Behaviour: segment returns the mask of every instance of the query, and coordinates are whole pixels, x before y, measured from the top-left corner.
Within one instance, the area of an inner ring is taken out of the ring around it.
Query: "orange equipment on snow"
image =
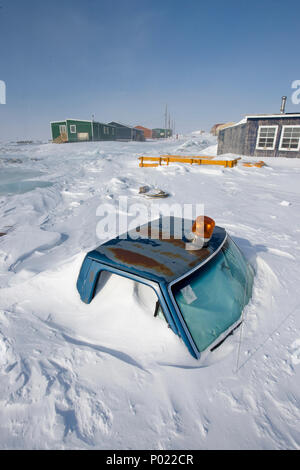
[[[260,168],[267,165],[265,163],[264,161],[259,161],[257,162],[242,162],[243,166],[248,167],[256,167]]]
[[[237,165],[238,160],[240,160],[240,157],[232,160],[214,160],[212,156],[187,156],[165,155],[161,155],[160,157],[156,157],[144,156],[139,157],[140,162],[139,165],[141,167],[155,167],[159,166],[168,165],[172,162],[183,163],[195,164],[202,165],[200,164],[211,165],[219,165],[231,168]],[[153,163],[144,163],[148,161]]]

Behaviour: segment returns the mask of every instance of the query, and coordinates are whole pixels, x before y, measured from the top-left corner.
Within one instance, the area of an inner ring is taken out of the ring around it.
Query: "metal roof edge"
[[[291,114],[286,113],[284,114],[270,114],[252,115],[245,115],[246,120],[247,119],[264,118],[282,118],[299,117],[300,119],[300,113],[289,113]]]

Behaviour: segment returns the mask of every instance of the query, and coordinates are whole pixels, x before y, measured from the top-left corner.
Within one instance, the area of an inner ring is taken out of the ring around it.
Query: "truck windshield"
[[[217,255],[202,267],[193,273],[172,286],[172,292],[186,324],[199,351],[203,351],[231,326],[238,321],[245,306],[251,297],[253,281],[253,270],[232,240],[228,237],[225,243]]]

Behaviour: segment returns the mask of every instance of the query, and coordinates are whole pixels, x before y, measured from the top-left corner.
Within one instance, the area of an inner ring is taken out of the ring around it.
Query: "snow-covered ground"
[[[300,159],[266,159],[268,166],[261,168],[248,168],[240,165],[230,170],[215,166],[202,167],[180,164],[156,168],[138,168],[138,156],[179,152],[183,155],[216,154],[215,138],[195,133],[177,140],[139,143],[100,142],[57,145],[48,143],[27,145],[0,144],[0,232],[5,232],[0,241],[0,445],[3,449],[263,449],[300,448],[300,307],[299,290],[300,268]],[[136,292],[129,281],[111,277],[89,306],[82,303],[76,289],[78,272],[85,253],[100,244],[96,234],[97,208],[105,202],[118,206],[119,196],[127,196],[129,204],[139,202],[152,204],[137,193],[144,184],[163,189],[171,195],[164,203],[204,203],[206,213],[227,229],[256,269],[253,299],[246,309],[243,327],[218,348],[204,365],[190,356],[185,346],[160,319],[152,317],[136,296]]]

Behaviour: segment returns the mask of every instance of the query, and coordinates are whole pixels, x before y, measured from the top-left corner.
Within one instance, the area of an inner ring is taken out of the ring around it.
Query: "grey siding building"
[[[241,122],[233,126],[220,130],[218,137],[218,155],[222,154],[231,153],[248,156],[253,156],[262,158],[269,157],[295,157],[300,158],[300,113],[282,113],[280,114],[250,115],[245,117]]]
[[[116,130],[116,139],[118,140],[122,140],[126,141],[130,140],[139,141],[144,141],[145,139],[144,132],[140,129],[127,125],[117,122],[113,121],[109,123],[109,125],[114,126]]]

